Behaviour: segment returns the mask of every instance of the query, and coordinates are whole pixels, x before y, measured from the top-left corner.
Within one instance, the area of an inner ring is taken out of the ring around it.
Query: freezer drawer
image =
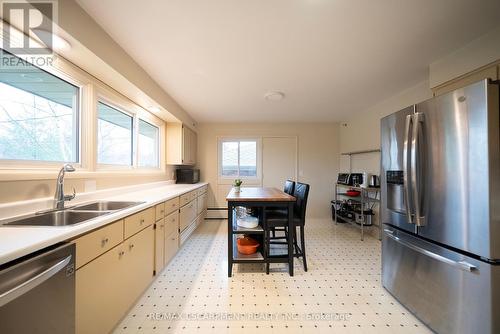
[[[405,306],[432,329],[439,333],[500,333],[500,272],[500,265],[495,266],[460,254],[388,226],[385,225],[382,242],[382,282],[384,287]]]

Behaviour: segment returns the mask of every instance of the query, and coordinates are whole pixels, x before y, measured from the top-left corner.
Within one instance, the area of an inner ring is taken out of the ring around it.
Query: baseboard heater
[[[207,208],[207,214],[205,218],[207,220],[214,220],[227,219],[227,208]]]

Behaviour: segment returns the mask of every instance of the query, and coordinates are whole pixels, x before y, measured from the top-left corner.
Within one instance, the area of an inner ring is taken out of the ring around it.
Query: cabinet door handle
[[[143,219],[140,220],[140,225],[142,225],[143,224],[145,220]]]
[[[160,228],[164,228],[164,224],[162,224],[161,223]]]
[[[104,246],[109,242],[109,238],[105,237],[107,238],[103,238],[101,242],[101,245]]]
[[[134,244],[130,244],[129,247],[130,250],[134,248]]]
[[[124,251],[123,251],[121,251],[118,253],[121,258],[125,253]]]

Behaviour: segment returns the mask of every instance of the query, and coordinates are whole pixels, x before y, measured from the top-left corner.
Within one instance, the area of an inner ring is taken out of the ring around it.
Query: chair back
[[[295,182],[291,180],[287,180],[285,181],[284,192],[286,193],[293,196],[295,187]]]
[[[305,220],[306,210],[308,195],[310,187],[308,184],[297,182],[295,186],[294,194],[293,195],[296,199],[295,206],[294,204],[295,213],[301,220],[302,224],[305,224]]]

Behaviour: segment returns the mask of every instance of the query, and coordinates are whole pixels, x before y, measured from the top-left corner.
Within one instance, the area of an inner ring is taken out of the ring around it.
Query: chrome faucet
[[[64,177],[66,172],[74,172],[75,168],[69,164],[65,164],[60,170],[57,179],[55,196],[54,197],[53,205],[56,210],[64,209],[64,205],[65,201],[70,201],[75,198],[76,195],[74,187],[72,195],[64,195]]]

